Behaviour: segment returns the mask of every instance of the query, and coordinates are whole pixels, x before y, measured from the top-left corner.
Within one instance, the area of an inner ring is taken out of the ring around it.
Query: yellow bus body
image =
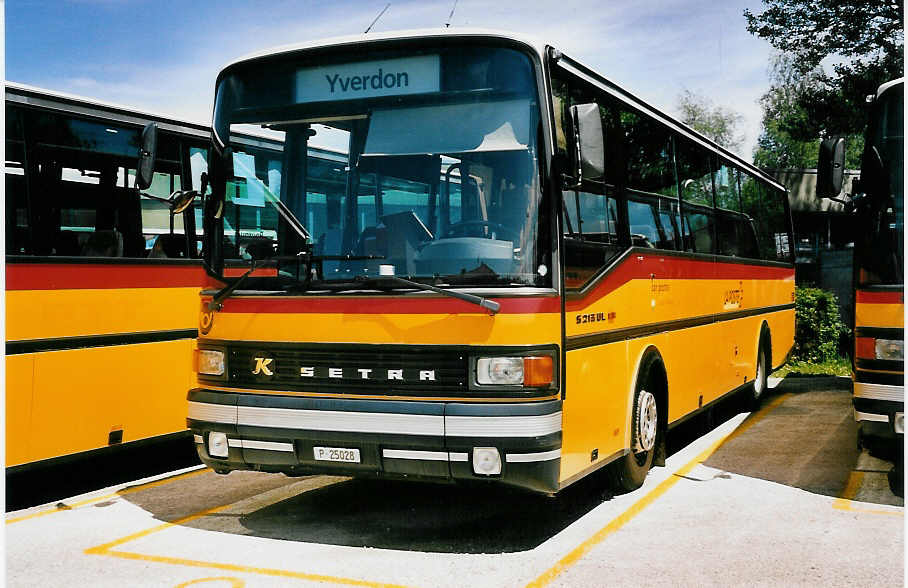
[[[669,386],[669,427],[713,402],[753,382],[762,329],[767,325],[771,336],[772,366],[781,366],[792,348],[794,332],[794,274],[792,268],[689,260],[632,251],[604,279],[590,287],[595,293],[587,297],[569,295],[565,302],[566,351],[559,483],[562,487],[630,449],[630,406],[638,369],[645,350],[656,348],[664,362]],[[466,305],[451,313],[411,312],[413,297],[314,297],[285,298],[238,296],[225,300],[223,309],[210,315],[203,297],[202,317],[213,317],[209,332],[199,338],[200,347],[232,341],[260,341],[274,343],[336,343],[434,345],[561,345],[561,298],[539,298],[539,312],[510,312],[508,306],[520,304],[518,299],[500,298],[501,312],[494,316]],[[199,380],[199,388],[230,393],[339,398],[374,398],[360,394],[350,395],[282,390],[219,387],[208,380]],[[731,273],[731,279],[676,278],[623,280],[623,274],[639,274],[638,263],[648,272],[653,264],[664,267],[660,275],[684,274],[687,266],[698,275]],[[383,395],[373,397],[388,400],[509,403],[499,397],[396,397]],[[588,337],[618,337],[617,341],[571,349]],[[605,322],[578,323],[578,317],[591,314],[605,316]],[[651,335],[635,336],[633,329],[655,329]],[[616,284],[606,295],[596,296],[595,290]],[[368,310],[377,303],[397,312]],[[684,322],[704,323],[684,328]],[[318,312],[321,305],[334,312]],[[529,399],[536,402],[556,397]],[[311,310],[292,312],[309,306]]]
[[[7,263],[6,324],[6,466],[12,467],[185,431],[185,389],[193,384],[192,350],[195,345],[197,296],[205,277],[199,265],[175,267],[77,263],[57,264]]]

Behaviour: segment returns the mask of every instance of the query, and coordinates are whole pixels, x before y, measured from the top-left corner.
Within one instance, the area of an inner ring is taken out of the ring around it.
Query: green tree
[[[677,98],[677,109],[680,115],[680,121],[729,150],[734,151],[739,150],[743,142],[743,138],[738,131],[738,126],[743,120],[743,115],[720,105],[716,105],[708,98],[685,89]]]
[[[843,341],[847,341],[848,329],[841,319],[835,294],[821,289],[809,287],[798,287],[795,291],[795,305],[796,321],[795,344],[791,359],[808,362],[821,362],[833,360],[840,356],[840,351],[843,347]]]
[[[880,84],[903,75],[904,65],[903,0],[762,0],[766,10],[756,15],[749,10],[744,11],[749,32],[768,41],[777,49],[793,56],[793,69],[802,75],[811,74],[826,57],[837,57],[842,61],[833,66],[834,75],[819,73],[815,83],[803,88],[798,100],[800,107],[800,126],[783,122],[794,128],[793,137],[805,141],[824,135],[841,134],[860,134],[866,122],[865,97],[873,93]]]
[[[823,130],[810,123],[805,103],[824,86],[824,74],[821,66],[805,73],[801,71],[799,59],[794,54],[778,52],[771,57],[769,72],[770,88],[760,99],[763,114],[761,131],[754,154],[754,164],[766,169],[812,168],[817,165],[819,139],[823,134]],[[861,134],[847,137],[846,167],[859,168],[863,139]]]

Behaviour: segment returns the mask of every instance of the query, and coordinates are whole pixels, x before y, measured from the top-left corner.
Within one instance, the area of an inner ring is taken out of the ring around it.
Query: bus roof
[[[99,116],[101,110],[104,117],[123,122],[143,125],[151,121],[177,126],[179,131],[186,132],[191,129],[207,136],[211,128],[207,124],[183,120],[173,116],[138,110],[134,108],[76,95],[13,82],[5,82],[6,101],[47,108],[67,112],[90,115],[95,111],[94,116]]]
[[[444,28],[415,29],[342,36],[315,40],[302,43],[279,46],[246,55],[230,62],[221,68],[221,72],[237,64],[262,58],[318,48],[341,47],[363,43],[379,42],[393,40],[447,38],[478,37],[486,37],[492,39],[506,39],[527,45],[541,55],[547,45],[535,39],[504,31],[476,28]]]
[[[99,100],[7,81],[5,96],[6,101],[45,109],[91,117],[122,123],[141,126],[154,121],[162,130],[190,135],[206,140],[210,137],[211,127],[207,124],[180,119],[167,115],[157,114]],[[243,138],[273,146],[282,144],[283,142],[267,135],[250,132],[243,132],[235,134]]]

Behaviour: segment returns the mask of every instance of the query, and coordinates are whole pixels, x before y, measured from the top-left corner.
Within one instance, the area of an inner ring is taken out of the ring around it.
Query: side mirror
[[[180,214],[190,207],[194,201],[200,194],[204,194],[208,186],[208,174],[202,171],[200,179],[201,181],[201,186],[198,192],[194,190],[176,191],[172,194],[169,200],[172,215]]]
[[[170,201],[171,209],[171,214],[175,215],[183,213],[193,202],[198,194],[198,193],[192,190],[188,190],[184,191],[178,191],[173,194]]]
[[[817,168],[817,182],[816,193],[819,198],[837,199],[842,190],[844,178],[845,148],[845,139],[841,137],[834,137],[822,141],[820,147]]]
[[[144,190],[149,188],[153,179],[154,165],[156,157],[157,141],[157,127],[156,123],[152,122],[146,125],[142,131],[138,159],[136,181],[136,187],[140,190]]]
[[[588,103],[572,106],[570,110],[573,124],[575,144],[576,168],[575,172],[578,185],[582,179],[596,180],[603,178],[605,171],[605,160],[603,134],[599,106],[594,103]]]
[[[233,177],[234,173],[233,168],[233,153],[230,147],[223,148],[223,151],[218,151],[214,146],[214,142],[212,142],[209,159],[208,180],[212,190],[212,197],[207,201],[212,204],[206,207],[206,214],[211,214],[213,218],[221,218],[224,208],[226,183],[228,179]]]

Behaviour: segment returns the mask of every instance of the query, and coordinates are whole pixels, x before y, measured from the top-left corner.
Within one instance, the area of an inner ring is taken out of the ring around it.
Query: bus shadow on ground
[[[599,470],[565,489],[553,498],[492,484],[456,485],[357,479],[348,480],[309,490],[244,515],[226,515],[231,521],[193,521],[192,526],[211,529],[235,526],[237,532],[268,538],[333,545],[446,553],[509,553],[533,550],[614,496],[605,470]],[[690,421],[672,431],[667,441],[667,453],[671,455],[740,412],[741,401],[732,398],[720,404],[708,415]]]
[[[749,416],[742,424],[740,433],[730,438],[705,461],[704,465],[727,472],[778,483],[825,496],[838,497],[843,494],[860,455],[856,445],[857,431],[853,416],[851,395],[847,380],[821,379],[796,379],[786,378],[775,388],[775,394],[786,394],[785,398],[776,407],[766,407],[774,398],[768,398],[762,410]]]
[[[569,488],[555,499],[497,486],[467,486],[354,479],[306,492],[243,516],[237,522],[249,533],[263,537],[323,544],[446,553],[502,553],[526,551],[535,548],[589,512],[608,498],[606,481],[599,475]]]
[[[570,486],[553,498],[493,484],[455,485],[328,477],[288,478],[276,473],[236,472],[220,477],[209,470],[171,484],[122,495],[122,498],[153,514],[158,519],[204,530],[317,544],[446,553],[507,553],[528,551],[542,544],[614,496],[605,470],[600,470]],[[717,406],[710,414],[689,421],[671,432],[666,442],[669,456],[739,412],[740,403],[733,399]],[[179,523],[180,519],[227,503],[241,506]],[[273,502],[267,496],[274,492],[288,495]]]

